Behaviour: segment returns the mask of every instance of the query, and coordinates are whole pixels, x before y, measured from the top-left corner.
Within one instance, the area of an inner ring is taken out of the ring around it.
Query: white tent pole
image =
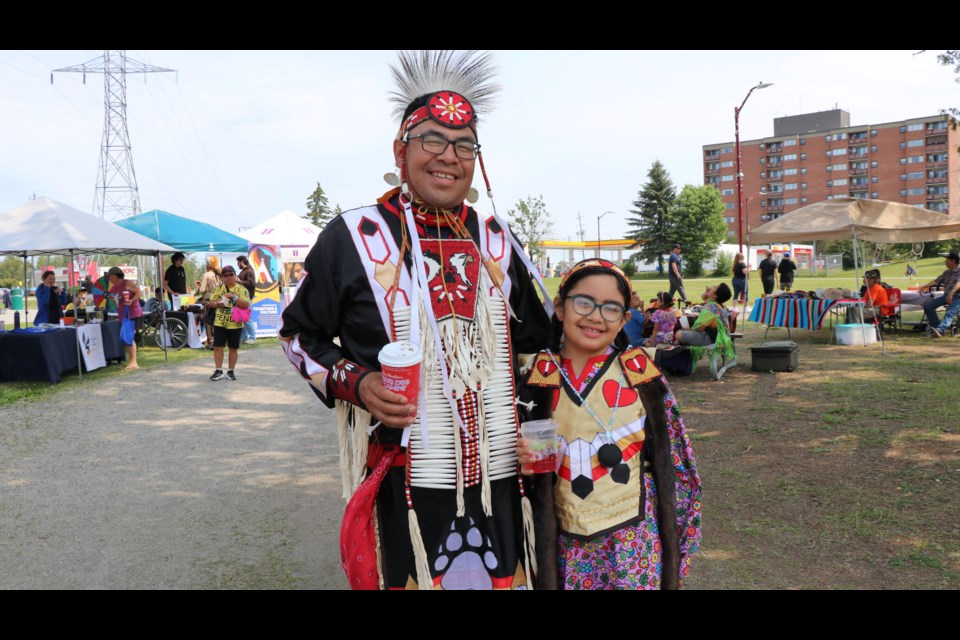
[[[158,331],[161,340],[165,342],[168,338],[166,331],[165,298],[161,286],[160,310],[162,331]],[[157,272],[161,281],[163,276],[162,271],[162,256],[160,251],[156,251]],[[168,363],[168,347],[163,349],[165,358],[165,363]]]
[[[82,379],[82,368],[83,364],[80,346],[79,327],[77,323],[78,310],[74,304],[74,322],[77,352],[78,364],[78,374],[80,379]],[[70,263],[68,269],[68,284],[71,278],[74,259],[74,252],[72,248],[70,251]]]

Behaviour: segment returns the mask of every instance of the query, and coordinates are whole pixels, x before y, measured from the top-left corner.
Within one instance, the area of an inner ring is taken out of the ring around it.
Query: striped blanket
[[[833,300],[797,299],[773,298],[760,298],[755,300],[751,315],[750,321],[772,326],[800,328],[810,330],[819,330],[830,309],[837,305],[839,301]]]

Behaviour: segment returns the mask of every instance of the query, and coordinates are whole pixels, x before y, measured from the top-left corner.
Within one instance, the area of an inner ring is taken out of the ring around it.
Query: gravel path
[[[211,359],[132,372],[108,381],[109,388],[86,382],[64,392],[51,385],[51,400],[0,407],[0,589],[342,589],[348,587],[339,564],[338,531],[343,502],[340,496],[337,440],[333,416],[288,366],[279,347],[241,351],[237,382],[210,382]]]

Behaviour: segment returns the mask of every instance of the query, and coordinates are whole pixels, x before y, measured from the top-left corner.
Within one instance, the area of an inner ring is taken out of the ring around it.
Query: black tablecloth
[[[60,382],[64,373],[76,369],[78,364],[77,335],[75,329],[58,329],[41,333],[19,332],[0,332],[0,381],[37,381]],[[120,327],[119,321],[101,323],[105,359],[123,361],[126,355],[119,339]]]

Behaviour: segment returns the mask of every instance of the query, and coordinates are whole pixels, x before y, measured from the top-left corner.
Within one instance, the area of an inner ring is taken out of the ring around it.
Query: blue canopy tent
[[[248,241],[238,236],[206,223],[186,218],[161,210],[154,210],[116,221],[116,225],[175,248],[185,253],[220,252],[231,252],[246,253],[248,246]]]

